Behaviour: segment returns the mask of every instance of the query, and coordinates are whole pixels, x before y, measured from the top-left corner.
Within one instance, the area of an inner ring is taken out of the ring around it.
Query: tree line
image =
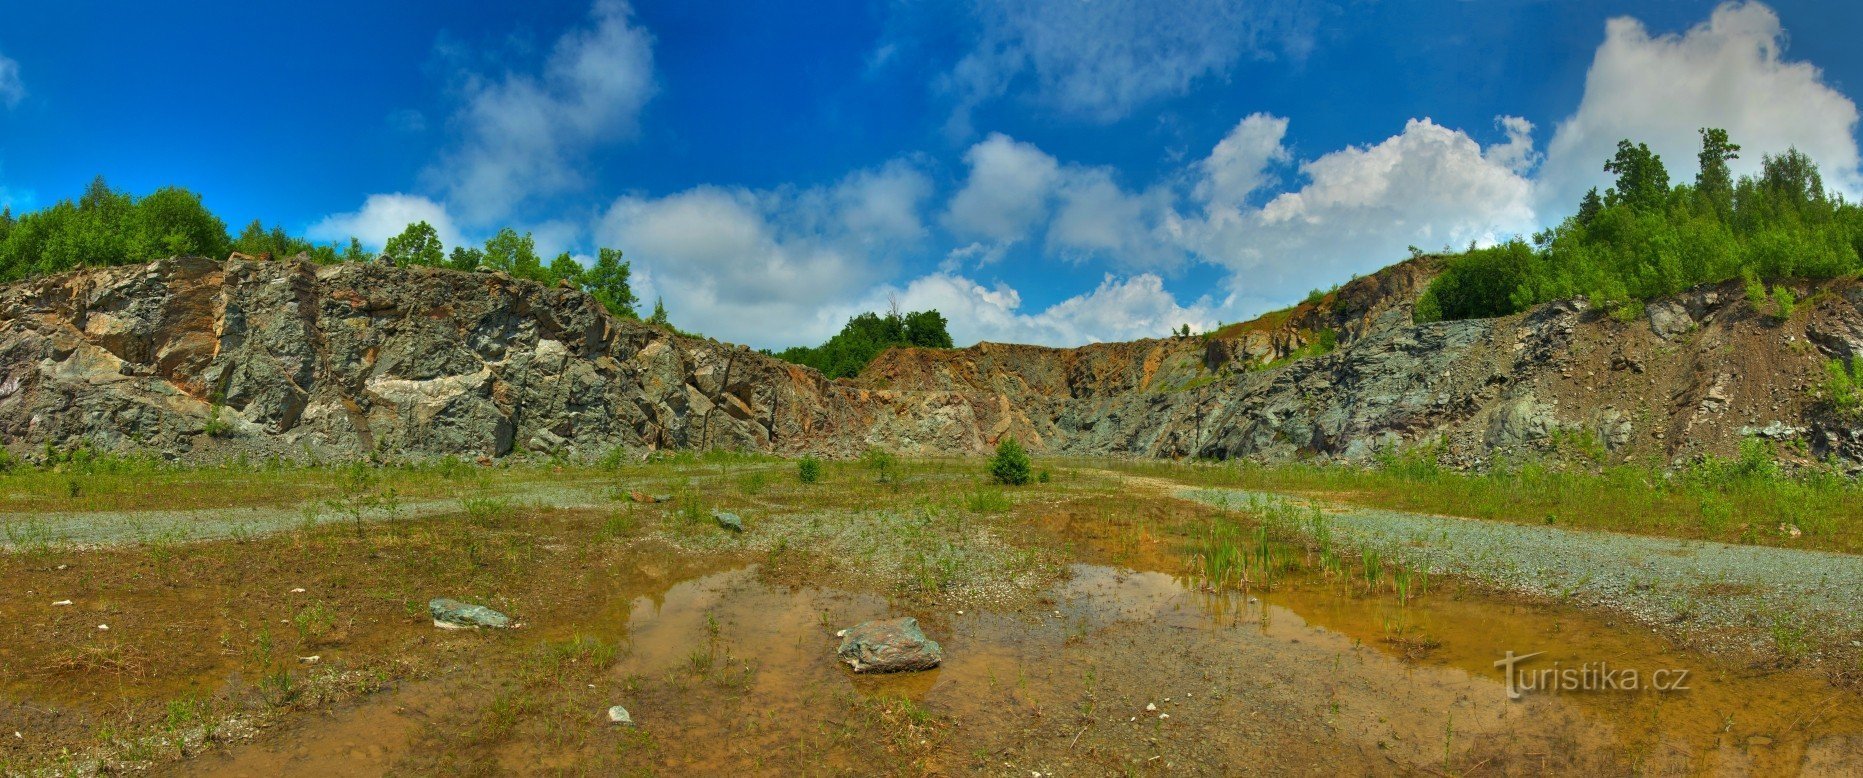
[[[868,312],[851,317],[841,331],[818,347],[799,346],[768,354],[789,362],[814,367],[829,378],[854,377],[882,352],[893,347],[950,348],[954,346],[946,318],[935,309],[905,313],[895,309],[883,314]]]
[[[254,219],[236,236],[230,235],[224,222],[204,206],[199,194],[180,187],[165,187],[140,197],[112,188],[98,176],[77,201],[63,200],[49,207],[15,216],[10,208],[0,209],[0,284],[75,268],[134,264],[165,256],[189,255],[223,257],[235,251],[256,257],[276,258],[303,255],[318,263],[361,262],[376,258],[354,237],[344,245],[315,243]],[[593,264],[586,268],[566,251],[546,264],[537,253],[532,235],[504,227],[481,246],[454,246],[449,253],[432,226],[422,220],[387,241],[382,255],[399,266],[420,265],[471,271],[484,267],[545,284],[567,282],[591,294],[615,315],[638,319],[638,301],[629,284],[631,267],[618,249],[600,248]],[[666,325],[664,306],[657,303],[648,321]]]
[[[1863,271],[1863,208],[1825,190],[1816,162],[1794,148],[1777,155],[1762,155],[1760,174],[1733,179],[1728,163],[1741,151],[1724,130],[1703,127],[1695,181],[1673,185],[1661,158],[1642,143],[1623,140],[1603,168],[1617,177],[1603,194],[1593,188],[1582,198],[1575,213],[1557,225],[1530,237],[1446,257],[1443,269],[1417,303],[1418,321],[1491,317],[1518,312],[1536,304],[1584,295],[1597,305],[1621,315],[1640,314],[1642,301],[1703,284],[1745,277],[1750,294],[1763,296],[1765,279],[1838,277]]]

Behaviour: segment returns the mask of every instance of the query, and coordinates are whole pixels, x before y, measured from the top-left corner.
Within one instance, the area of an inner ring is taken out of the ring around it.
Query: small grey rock
[[[741,518],[735,514],[714,509],[712,512],[712,516],[720,527],[733,532],[742,532],[744,528]]]
[[[429,610],[435,626],[445,629],[459,629],[483,627],[498,628],[507,628],[510,623],[510,617],[484,606],[469,604],[446,598],[437,598],[430,601]]]
[[[632,725],[633,723],[631,716],[627,709],[620,705],[614,705],[608,709],[607,714],[608,718],[611,723],[623,725]]]
[[[942,662],[942,648],[938,643],[926,637],[913,617],[903,617],[895,619],[868,621],[846,630],[835,654],[859,673],[879,673],[924,670],[936,667]]]

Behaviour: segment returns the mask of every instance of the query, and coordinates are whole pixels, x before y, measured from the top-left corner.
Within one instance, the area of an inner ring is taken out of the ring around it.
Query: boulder
[[[510,624],[510,617],[484,606],[470,604],[446,598],[437,598],[430,601],[429,610],[435,626],[445,629],[462,629],[483,627],[498,628],[507,628]]]
[[[721,528],[734,532],[742,532],[744,528],[741,518],[734,513],[726,512],[715,509],[712,512],[712,516]]]
[[[893,619],[868,621],[841,632],[842,641],[836,651],[837,657],[848,664],[858,673],[882,673],[925,670],[937,667],[942,661],[942,647],[924,635],[915,618],[903,617]]]
[[[614,705],[609,708],[607,712],[608,719],[612,723],[622,725],[632,725],[633,723],[631,716],[627,709],[620,705]]]

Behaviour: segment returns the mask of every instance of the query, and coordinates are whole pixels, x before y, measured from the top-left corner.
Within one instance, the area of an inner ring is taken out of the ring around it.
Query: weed
[[[817,483],[820,479],[822,471],[822,464],[820,460],[812,456],[805,456],[797,463],[797,471],[799,482],[806,484]]]

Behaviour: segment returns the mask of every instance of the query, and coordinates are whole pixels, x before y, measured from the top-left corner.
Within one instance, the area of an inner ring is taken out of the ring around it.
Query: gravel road
[[[1448,517],[1352,506],[1243,490],[1181,489],[1177,495],[1237,509],[1275,501],[1300,508],[1317,504],[1327,513],[1333,538],[1347,548],[1378,548],[1389,558],[1399,554],[1413,566],[1468,577],[1509,590],[1550,596],[1623,611],[1644,622],[1704,633],[1734,628],[1746,632],[1756,628],[1775,635],[1775,628],[1831,639],[1855,640],[1863,630],[1863,557],[1838,553],[1676,539]]]

